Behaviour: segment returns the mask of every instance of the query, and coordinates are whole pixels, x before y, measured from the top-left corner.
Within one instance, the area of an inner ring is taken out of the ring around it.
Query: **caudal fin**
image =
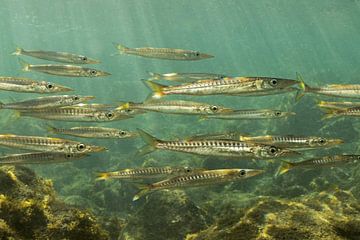
[[[137,129],[138,132],[140,136],[140,137],[148,144],[139,149],[136,155],[137,156],[143,156],[156,150],[157,143],[159,142],[159,139],[156,138],[144,131],[140,129]]]
[[[138,188],[141,190],[136,194],[134,195],[133,200],[134,201],[136,201],[143,197],[149,193],[151,189],[150,186],[144,185],[138,185]]]
[[[18,60],[22,68],[22,71],[30,71],[29,66],[30,68],[30,64],[19,58]]]
[[[4,103],[0,102],[0,109],[2,109],[4,105]]]
[[[153,93],[152,96],[154,98],[162,98],[160,97],[164,96],[164,92],[163,90],[166,86],[150,81],[143,80],[144,84],[151,89]]]
[[[12,53],[12,55],[18,55],[16,56],[22,55],[23,49],[19,47],[17,47],[15,51],[15,52]]]
[[[276,176],[281,175],[289,171],[290,170],[294,167],[294,164],[290,162],[284,161],[282,161],[282,163],[278,170],[276,174]]]
[[[97,178],[94,180],[98,181],[103,180],[107,180],[110,176],[110,174],[106,172],[100,172],[102,173],[97,173]]]
[[[47,131],[54,134],[57,133],[57,128],[55,128],[55,127],[48,124],[46,124],[46,127]]]
[[[126,52],[129,48],[121,44],[117,43],[113,43],[114,46],[118,49],[120,54],[122,54],[126,53]]]
[[[339,108],[322,108],[322,111],[326,112],[325,113],[325,115],[320,119],[323,120],[324,120],[332,118],[338,116],[338,114],[337,114],[340,109],[341,112],[341,109]]]
[[[149,77],[148,81],[155,80],[159,80],[163,77],[160,76],[162,75],[158,73],[148,72],[149,76],[150,74],[150,79]]]

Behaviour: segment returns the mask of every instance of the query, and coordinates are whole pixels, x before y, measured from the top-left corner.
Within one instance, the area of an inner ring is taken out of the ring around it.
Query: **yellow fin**
[[[150,191],[150,187],[148,185],[136,184],[136,186],[141,190],[136,194],[134,195],[133,200],[133,201],[137,201],[138,200],[142,197],[149,193]]]
[[[165,86],[154,82],[150,81],[143,80],[144,84],[148,86],[153,92],[153,93],[152,97],[156,98],[160,98],[165,95],[164,94],[163,90]]]
[[[15,51],[16,52],[14,52],[10,55],[17,55],[18,56],[22,54],[23,49],[19,47],[17,47]]]
[[[30,71],[29,66],[30,68],[30,64],[19,58],[18,60],[20,64],[22,67],[22,71]]]
[[[97,178],[94,180],[98,181],[103,180],[107,180],[109,178],[110,174],[107,172],[100,172],[102,173],[97,173]]]
[[[281,175],[289,171],[290,170],[294,167],[294,164],[290,162],[284,161],[282,161],[282,163],[278,170],[276,174],[276,176]]]

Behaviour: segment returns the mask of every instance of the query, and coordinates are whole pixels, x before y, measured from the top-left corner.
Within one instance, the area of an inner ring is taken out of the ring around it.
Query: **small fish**
[[[325,112],[326,113],[322,119],[323,120],[335,117],[351,116],[354,117],[360,117],[360,107],[341,108],[337,107],[338,108],[325,108],[323,109]]]
[[[334,156],[326,156],[319,158],[314,158],[307,160],[299,162],[290,162],[284,161],[278,170],[277,175],[281,175],[287,172],[292,169],[297,168],[317,168],[331,166],[335,166],[340,164],[351,163],[355,163],[359,161],[360,161],[360,155],[336,155]]]
[[[129,48],[124,46],[120,44],[114,44],[115,46],[118,50],[120,54],[124,54],[133,55],[149,58],[163,59],[170,60],[175,60],[192,61],[213,58],[214,56],[196,51],[179,49],[165,48],[153,48],[149,47],[139,48]]]
[[[56,128],[52,126],[48,126],[48,130],[53,133],[69,135],[78,137],[91,138],[114,138],[118,139],[129,138],[138,136],[137,132],[132,132],[124,130],[112,128],[98,127],[74,127],[69,129],[61,128]]]
[[[218,80],[200,81],[173,86],[166,86],[150,81],[143,81],[153,92],[153,98],[160,98],[165,95],[171,95],[175,94],[186,95],[227,95],[250,96],[259,96],[277,94],[294,91],[297,89],[293,87],[301,82],[295,80],[265,77],[236,77],[234,78],[226,78]]]
[[[277,146],[277,147],[294,148],[310,149],[313,148],[322,148],[320,147],[326,148],[338,145],[345,142],[341,139],[337,139],[321,137],[313,136],[304,137],[300,136],[295,136],[289,135],[285,136],[268,135],[264,136],[239,136],[240,141],[252,142],[261,144]]]
[[[149,81],[154,80],[163,80],[179,82],[193,82],[201,80],[218,80],[223,79],[230,76],[221,75],[223,74],[203,73],[166,73],[162,74],[158,73],[148,72],[151,77],[151,78],[148,79]]]
[[[44,73],[52,75],[62,76],[69,77],[101,77],[111,75],[111,74],[106,72],[94,69],[88,68],[84,68],[79,66],[73,65],[57,65],[53,64],[41,65],[33,65],[26,62],[20,59],[19,60],[19,61],[22,66],[22,70],[25,71],[35,71]]]
[[[278,147],[245,142],[225,139],[223,140],[209,140],[205,139],[197,140],[187,140],[165,141],[157,139],[142,130],[139,129],[139,134],[148,145],[139,150],[138,155],[144,155],[156,150],[156,149],[160,149],[195,154],[199,155],[216,156],[254,159],[259,158],[270,158],[290,156],[299,155],[300,153],[286,149],[278,148]]]
[[[133,198],[133,202],[137,200],[149,193],[157,190],[178,188],[193,187],[203,186],[229,182],[241,180],[261,174],[265,171],[262,170],[252,169],[218,169],[214,170],[208,170],[197,172],[192,173],[185,175],[175,176],[175,177],[141,187],[141,191],[136,194]]]
[[[42,50],[37,51],[31,50],[25,50],[21,48],[16,48],[15,52],[12,54],[17,56],[22,55],[30,56],[32,57],[46,60],[51,61],[66,63],[79,64],[96,64],[101,62],[98,60],[92,59],[87,57],[87,56],[69,53],[65,52],[45,51],[40,51]]]
[[[55,96],[40,97],[38,98],[32,99],[20,102],[9,103],[5,104],[0,102],[0,109],[25,110],[28,110],[50,108],[55,108],[69,106],[90,100],[96,98],[93,96],[89,96],[67,95],[57,95]]]
[[[251,109],[247,110],[234,110],[233,112],[225,113],[210,115],[203,116],[203,119],[208,119],[206,118],[215,119],[251,119],[249,120],[256,119],[266,119],[281,118],[288,117],[296,114],[294,113],[296,112],[286,112],[278,110],[264,109]]]
[[[84,158],[90,155],[83,153],[79,153],[75,154],[71,153],[48,152],[36,152],[34,153],[29,153],[15,154],[3,156],[0,157],[0,165],[10,165],[33,164],[43,164],[56,163],[67,162]]]
[[[306,93],[311,93],[329,96],[335,97],[350,98],[360,98],[360,84],[334,84],[328,85],[321,87],[311,87],[303,82],[302,82],[300,86],[302,85],[303,91],[299,92],[298,93],[297,99],[299,99]]]
[[[23,136],[11,134],[0,134],[0,145],[8,147],[29,150],[48,152],[76,153],[82,153],[101,152],[106,150],[106,148],[102,147],[78,142],[59,138],[53,138],[33,136]]]
[[[129,102],[122,105],[117,109],[135,109],[148,111],[152,111],[164,113],[175,114],[180,114],[201,115],[208,115],[226,113],[230,113],[234,111],[234,110],[222,106],[198,102],[180,100],[166,101],[159,100],[155,101],[153,100],[151,101],[146,101],[143,103],[137,103]]]
[[[72,105],[73,108],[77,107],[78,108],[82,108],[99,109],[106,109],[113,108],[113,106],[108,104],[103,104],[93,103],[89,104],[83,103],[78,103],[80,104]]]
[[[49,82],[43,81],[37,81],[30,79],[26,78],[8,77],[0,77],[0,90],[19,92],[30,93],[38,93],[40,94],[55,93],[73,91],[73,89],[57,84]]]
[[[131,118],[136,114],[140,114],[140,112],[135,110],[114,110],[91,108],[69,107],[63,107],[65,108],[60,108],[42,109],[34,111],[19,111],[19,116],[38,118],[42,119],[59,121],[82,122],[106,122],[110,121],[121,120]]]
[[[333,102],[321,101],[317,104],[319,107],[326,108],[347,108],[356,107],[360,107],[360,102]]]
[[[192,173],[195,171],[199,171],[199,169],[194,169],[187,167],[147,167],[149,168],[144,168],[126,169],[118,171],[112,172],[107,172],[99,173],[98,176],[97,180],[118,179],[137,179],[154,178],[175,175],[184,175]]]

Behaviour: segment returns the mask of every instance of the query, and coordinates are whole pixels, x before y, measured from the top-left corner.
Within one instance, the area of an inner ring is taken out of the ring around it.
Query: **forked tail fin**
[[[147,144],[137,151],[136,156],[143,156],[156,150],[156,146],[157,144],[160,140],[156,138],[144,131],[140,129],[137,129],[138,132],[140,136]]]
[[[166,86],[150,81],[143,80],[144,84],[149,88],[151,89],[153,93],[152,96],[154,98],[160,98],[165,95],[163,90]]]
[[[18,60],[22,68],[22,71],[30,71],[29,66],[30,68],[30,64],[19,58]]]
[[[295,165],[293,163],[286,161],[282,161],[282,163],[277,172],[276,175],[277,176],[281,175],[287,172],[292,169]]]

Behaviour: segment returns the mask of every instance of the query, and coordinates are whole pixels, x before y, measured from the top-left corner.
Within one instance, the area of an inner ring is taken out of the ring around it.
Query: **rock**
[[[103,230],[92,215],[84,210],[80,210],[69,206],[57,199],[54,192],[51,181],[41,179],[36,177],[35,173],[28,168],[19,166],[18,167],[8,166],[0,168],[0,239],[7,239],[85,239],[89,240],[93,239],[100,240],[109,238],[107,232]]]
[[[206,227],[207,223],[207,218],[205,212],[194,204],[183,191],[177,190],[171,191],[160,191],[149,195],[147,199],[141,201],[146,201],[135,214],[131,216],[123,233],[123,239],[148,240],[183,240],[186,234],[196,232]],[[140,202],[135,204],[140,204]]]
[[[260,197],[255,204],[238,214],[225,214],[217,219],[216,223],[211,226],[207,229],[194,234],[187,235],[186,240],[216,240],[220,239],[229,240],[247,240],[251,239],[264,240],[282,239],[285,240],[301,240],[305,239],[320,240],[340,240],[351,239],[356,240],[360,239],[360,205],[350,192],[336,190],[332,193],[321,192],[320,194],[308,195],[304,197],[291,200],[284,200],[271,197]]]

